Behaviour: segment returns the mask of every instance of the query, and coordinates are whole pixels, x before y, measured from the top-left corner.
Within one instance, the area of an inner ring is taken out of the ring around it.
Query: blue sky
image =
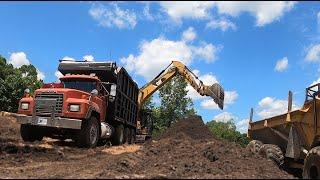
[[[80,60],[85,56],[90,60],[115,60],[119,66],[124,66],[138,83],[140,87],[163,69],[172,60],[179,59],[190,67],[204,82],[208,84],[218,81],[226,91],[226,107],[222,112],[210,99],[198,96],[190,89],[189,97],[193,98],[196,109],[206,122],[215,118],[221,121],[226,121],[232,118],[236,121],[238,130],[245,132],[250,108],[255,107],[255,120],[285,112],[287,107],[287,94],[289,89],[294,92],[294,102],[296,109],[303,104],[305,88],[315,82],[320,82],[320,2],[184,2],[155,2],[149,3],[131,2],[0,2],[0,21],[2,25],[0,29],[0,54],[16,67],[30,63],[36,66],[39,71],[39,77],[46,82],[52,82],[57,80],[58,59],[69,58]]]

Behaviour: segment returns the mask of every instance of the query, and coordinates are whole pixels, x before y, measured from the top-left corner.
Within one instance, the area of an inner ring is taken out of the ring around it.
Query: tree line
[[[36,68],[32,65],[23,65],[19,68],[15,68],[12,64],[8,63],[6,59],[0,55],[0,111],[17,112],[19,104],[19,100],[23,97],[25,89],[29,88],[32,94],[34,90],[42,86],[43,81],[37,79],[37,73]]]

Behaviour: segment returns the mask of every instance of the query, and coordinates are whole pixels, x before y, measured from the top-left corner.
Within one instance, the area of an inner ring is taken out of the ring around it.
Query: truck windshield
[[[93,81],[85,81],[77,80],[73,80],[71,81],[63,81],[64,87],[65,88],[75,89],[83,91],[90,93],[93,89],[96,89],[97,82]]]

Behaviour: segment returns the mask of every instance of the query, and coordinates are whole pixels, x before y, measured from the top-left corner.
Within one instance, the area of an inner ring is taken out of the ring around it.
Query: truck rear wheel
[[[112,144],[115,145],[119,145],[123,144],[124,140],[124,126],[122,125],[117,125],[115,129],[115,131],[112,138]]]
[[[303,174],[303,178],[306,179],[319,179],[320,177],[320,146],[319,146],[312,148],[308,153],[304,161]]]
[[[259,154],[258,153],[260,149],[263,144],[261,141],[256,140],[252,140],[252,142],[251,140],[247,146],[247,149],[251,152],[255,154]]]
[[[20,129],[20,133],[23,140],[27,142],[33,142],[37,140],[40,141],[43,139],[43,135],[39,129],[31,125],[23,124],[21,124]]]
[[[133,129],[130,129],[131,132],[131,136],[129,144],[134,144],[135,142],[135,135],[136,137],[135,129],[131,128]]]
[[[128,143],[129,144],[131,136],[131,132],[129,128],[130,127],[125,127],[124,132],[124,142],[122,143]]]
[[[98,121],[95,117],[91,117],[91,118],[87,120],[83,120],[82,125],[79,136],[78,137],[77,143],[79,147],[82,147],[91,148],[96,146],[99,139],[99,135],[100,135],[99,131],[100,125],[99,127]]]
[[[271,144],[266,144],[262,145],[259,151],[259,154],[266,158],[271,160],[281,168],[284,163],[284,156],[282,151],[277,145]]]

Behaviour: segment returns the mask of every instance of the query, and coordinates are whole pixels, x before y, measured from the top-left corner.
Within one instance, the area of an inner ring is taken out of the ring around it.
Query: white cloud
[[[214,117],[213,119],[218,122],[221,122],[226,123],[231,121],[235,123],[236,129],[238,131],[241,133],[247,133],[248,127],[249,119],[245,119],[238,121],[239,118],[231,113],[227,112],[223,112],[215,116]]]
[[[74,62],[75,59],[73,57],[65,56],[61,59],[64,60],[73,60]]]
[[[215,46],[211,44],[208,44],[204,42],[202,42],[200,46],[196,47],[192,46],[191,47],[196,57],[202,58],[208,63],[213,62],[217,59],[216,55],[222,48],[222,46]]]
[[[320,29],[320,10],[317,14],[317,20],[318,26]]]
[[[74,63],[75,61],[75,59],[73,57],[65,56],[60,60],[65,60],[64,63]]]
[[[247,133],[249,121],[249,119],[244,119],[242,120],[237,122],[236,125],[237,131],[239,131],[241,133]]]
[[[212,20],[206,24],[206,28],[215,29],[222,29],[220,30],[225,31],[229,29],[236,30],[236,25],[230,21],[226,19],[222,19],[220,20]]]
[[[320,83],[320,78],[317,79],[317,80],[310,84],[310,86]]]
[[[308,50],[307,54],[305,58],[305,60],[311,62],[315,62],[320,61],[320,44],[316,44],[316,45],[311,46]]]
[[[85,55],[84,57],[83,55],[83,60],[89,61],[90,62],[94,61],[94,57],[91,55]]]
[[[62,77],[63,77],[63,75],[60,71],[56,71],[55,74],[55,75],[57,78],[58,79]]]
[[[16,52],[11,54],[9,59],[9,63],[13,65],[13,67],[18,68],[19,68],[23,65],[29,65],[30,63],[30,62],[27,58],[26,54],[23,52]]]
[[[230,113],[228,112],[223,112],[215,116],[214,117],[213,119],[218,122],[222,122],[226,123],[232,121],[234,121],[238,118],[234,116]]]
[[[172,19],[177,22],[181,22],[182,17],[183,18],[200,19],[205,19],[210,17],[210,10],[213,6],[215,2],[207,2],[187,1],[179,1],[172,2],[167,1],[165,2],[159,2],[164,12],[166,12],[171,18]]]
[[[29,65],[30,63],[31,62],[27,59],[27,55],[23,52],[15,52],[10,55],[9,62],[11,64],[16,68],[19,68],[24,65]],[[43,72],[41,72],[37,67],[36,69],[37,75],[37,79],[39,80],[41,80],[39,79],[44,80],[45,76]],[[28,75],[29,74],[25,73],[21,75],[24,77]]]
[[[192,60],[192,52],[190,48],[185,42],[179,41],[171,41],[161,37],[150,41],[145,41],[141,44],[140,49],[140,53],[137,57],[131,54],[126,58],[121,58],[121,62],[125,64],[127,71],[134,71],[148,80],[150,80],[163,69],[170,64],[172,60],[181,60],[184,64],[189,65]]]
[[[203,43],[198,46],[193,46],[182,40],[175,41],[169,40],[163,37],[159,37],[150,41],[144,41],[141,43],[139,48],[140,50],[139,54],[135,56],[136,55],[131,54],[125,58],[121,58],[121,61],[125,66],[128,71],[133,71],[137,74],[143,76],[146,80],[150,80],[153,78],[165,68],[174,60],[179,60],[187,66],[191,64],[195,57],[205,60],[207,62],[213,62],[216,58],[216,54],[220,48],[215,47],[214,45],[210,44]]]
[[[224,108],[227,108],[228,106],[229,105],[234,104],[238,97],[238,93],[235,91],[225,91]],[[211,99],[206,99],[201,102],[201,107],[205,109],[213,109],[211,110],[219,109],[218,105]]]
[[[288,105],[288,101],[286,100],[281,100],[271,97],[266,97],[262,99],[258,104],[259,105],[257,114],[263,119],[272,117],[278,115],[283,114],[287,112]],[[293,110],[298,108],[294,102],[293,103]]]
[[[44,80],[45,76],[43,72],[42,72],[37,68],[36,67],[37,75],[37,79],[40,80]]]
[[[98,21],[99,24],[104,27],[111,27],[115,26],[119,28],[120,29],[129,28],[127,29],[132,29],[136,26],[137,22],[136,14],[134,12],[127,9],[124,10],[119,7],[118,7],[117,3],[110,3],[110,5],[109,6],[105,6],[100,3],[94,3],[91,7],[89,11],[90,16],[95,20]]]
[[[145,5],[143,9],[143,14],[146,19],[152,21],[155,19],[151,13],[150,12],[150,6],[148,2],[145,2]]]
[[[193,27],[189,27],[186,31],[183,32],[182,36],[182,40],[187,41],[193,41],[197,36],[196,32],[195,32]]]
[[[276,71],[281,72],[282,72],[287,69],[288,65],[288,59],[289,58],[286,57],[282,58],[283,59],[277,61],[275,68]]]
[[[280,19],[284,14],[286,12],[290,11],[293,7],[295,3],[296,2],[276,1],[271,1],[273,2],[267,1],[246,2],[234,1],[220,1],[215,3],[218,10],[218,13],[230,15],[235,17],[243,13],[247,12],[253,15],[256,19],[256,25],[259,26],[263,26],[272,22]]]
[[[176,22],[181,23],[181,19],[209,19],[211,16],[210,10],[216,7],[219,14],[223,14],[233,16],[233,17],[238,16],[242,13],[249,13],[255,17],[257,26],[263,26],[271,23],[275,21],[280,19],[284,14],[286,12],[290,11],[294,6],[296,2],[276,1],[271,2],[265,1],[250,2],[228,1],[219,1],[215,2],[160,2],[160,5],[165,13],[166,13]]]

